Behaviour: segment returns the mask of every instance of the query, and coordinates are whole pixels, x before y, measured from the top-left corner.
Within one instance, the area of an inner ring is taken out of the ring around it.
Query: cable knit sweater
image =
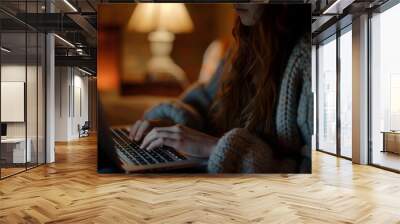
[[[214,173],[311,173],[311,139],[313,124],[313,95],[311,89],[311,42],[309,37],[304,37],[294,47],[289,57],[288,62],[283,74],[275,116],[277,138],[273,142],[278,142],[280,147],[271,147],[268,143],[268,139],[261,139],[243,128],[236,128],[226,133],[221,137],[209,158],[208,165],[208,172]],[[147,111],[144,116],[145,119],[166,119],[198,130],[207,132],[208,124],[209,110],[217,91],[224,66],[222,61],[210,83],[204,84],[195,84],[185,92],[179,100],[160,104]],[[294,155],[298,155],[298,159],[291,157],[277,157],[275,151],[284,149],[290,149]]]

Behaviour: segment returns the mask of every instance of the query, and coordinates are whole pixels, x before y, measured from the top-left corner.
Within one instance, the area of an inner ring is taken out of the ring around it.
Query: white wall
[[[77,129],[78,125],[83,125],[85,121],[88,121],[88,78],[86,77],[80,76],[83,74],[79,72],[77,75],[76,72],[78,70],[74,70],[74,80],[73,84],[74,88],[73,96],[74,102],[74,109],[75,113],[73,113],[72,126],[72,136],[76,138],[79,134]]]
[[[68,141],[68,131],[69,127],[68,123],[69,111],[69,95],[68,97],[70,79],[69,75],[69,68],[65,67],[56,67],[55,70],[55,114],[54,112],[55,118],[55,141]]]
[[[1,81],[11,81],[26,82],[25,78],[26,74],[26,68],[28,72],[30,75],[35,68],[35,74],[36,72],[36,67],[31,66],[25,67],[25,63],[24,65],[12,64],[6,64],[1,66]],[[25,122],[10,122],[12,123],[7,123],[7,136],[10,137],[25,137]],[[36,90],[35,88],[34,92],[28,92],[27,95],[29,97],[36,97]],[[7,110],[7,108],[1,108],[1,110]],[[33,120],[29,117],[28,118],[28,122],[29,121]],[[31,102],[32,100],[27,99],[28,102]]]
[[[53,33],[47,33],[46,36],[46,81],[45,79],[46,85],[46,130],[46,163],[55,162],[55,105],[55,38]],[[46,7],[49,12],[54,12],[54,5],[50,1],[46,1]]]
[[[36,66],[14,63],[12,64],[3,64],[1,67],[1,81],[22,82],[26,83],[26,107],[24,103],[21,113],[26,113],[26,120],[22,122],[6,122],[7,126],[7,138],[25,138],[26,135],[29,140],[30,146],[32,153],[32,161],[35,162],[37,158],[39,163],[44,163],[44,153],[45,148],[44,135],[45,133],[44,128],[45,124],[44,115],[44,94],[45,90],[43,88],[44,84],[43,80],[44,76],[41,66],[36,67]],[[1,108],[2,111],[6,110],[10,110],[10,108]]]
[[[368,164],[368,37],[368,15],[362,15],[354,19],[353,18],[352,29],[352,75],[353,73],[352,82],[352,158],[352,162],[360,164]]]
[[[26,69],[25,64],[23,65],[14,64],[10,64],[8,65],[2,65],[1,68],[1,81],[18,81],[25,82],[25,76],[26,72],[25,69]],[[7,123],[7,137],[25,137],[25,123],[23,122],[15,122],[11,123]],[[8,108],[1,108],[1,110],[5,110]]]
[[[69,67],[56,67],[56,81],[55,104],[56,127],[55,140],[58,141],[70,141],[79,137],[78,129],[78,125],[82,126],[88,119],[88,78],[82,75],[85,75],[75,68]]]

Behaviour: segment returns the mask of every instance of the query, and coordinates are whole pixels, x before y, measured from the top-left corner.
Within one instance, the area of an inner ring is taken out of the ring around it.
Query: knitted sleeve
[[[203,129],[204,119],[193,107],[178,100],[162,103],[151,108],[144,114],[144,119],[149,120],[167,120],[171,121],[176,124],[181,124],[194,129],[201,130]]]
[[[211,173],[293,173],[297,172],[297,163],[294,159],[282,158],[278,158],[274,156],[273,150],[269,145],[259,138],[249,132],[245,129],[239,128],[235,128],[228,132],[219,140],[210,157],[208,163],[208,172]]]
[[[311,67],[310,62],[311,57],[309,43],[311,42],[307,39],[301,40],[293,51],[289,60],[281,83],[278,103],[276,113],[276,130],[279,144],[290,153],[301,153],[301,149],[303,145],[310,145],[311,141],[313,117],[313,95],[311,89]]]
[[[215,73],[209,83],[197,83],[187,89],[178,100],[168,102],[159,104],[147,111],[144,115],[144,119],[168,119],[175,123],[181,124],[197,130],[203,130],[206,125],[209,108],[217,91],[218,83],[224,67],[224,61],[222,60]]]

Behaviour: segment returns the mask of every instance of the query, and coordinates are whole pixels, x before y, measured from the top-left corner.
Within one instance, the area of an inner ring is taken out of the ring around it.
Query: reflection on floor
[[[154,223],[333,223],[398,223],[400,219],[400,200],[394,200],[400,197],[400,175],[373,167],[353,164],[349,161],[319,152],[313,151],[313,173],[309,175],[223,175],[212,177],[205,175],[144,175],[96,174],[96,138],[90,137],[66,144],[56,144],[56,163],[45,165],[0,181],[0,223]]]
[[[373,155],[373,164],[374,164],[386,167],[400,171],[400,155],[398,154],[393,153],[389,152],[383,152],[376,150]]]
[[[1,177],[3,178],[14,174],[25,170],[25,168],[1,168]]]
[[[347,147],[342,147],[341,150],[341,155],[348,158],[352,158],[352,149]]]
[[[28,163],[25,168],[25,164],[21,164],[15,167],[15,165],[13,168],[13,165],[8,165],[2,168],[1,167],[0,173],[1,171],[1,178],[4,178],[21,172],[26,170],[37,166],[37,164],[35,163]]]

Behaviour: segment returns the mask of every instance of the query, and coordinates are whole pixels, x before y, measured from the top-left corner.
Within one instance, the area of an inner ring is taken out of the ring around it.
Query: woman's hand
[[[218,138],[211,136],[190,128],[180,125],[175,125],[168,127],[158,127],[154,128],[147,134],[142,143],[140,147],[143,149],[151,150],[164,145],[171,147],[189,156],[195,157],[208,158],[217,142],[218,142]]]
[[[143,139],[146,134],[150,132],[154,127],[164,127],[173,125],[174,124],[170,121],[166,120],[138,120],[131,126],[130,131],[129,138],[132,140],[139,141]]]

